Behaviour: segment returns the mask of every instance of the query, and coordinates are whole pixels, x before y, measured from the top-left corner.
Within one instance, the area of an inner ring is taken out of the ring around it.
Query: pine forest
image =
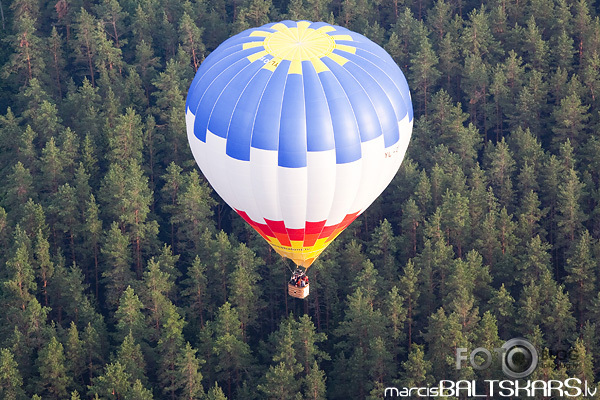
[[[546,381],[578,378],[596,389],[600,373],[600,3],[588,0],[143,0],[0,0],[0,399],[96,399],[103,400],[182,399],[382,399],[386,387],[428,387],[442,380],[483,380],[498,375],[497,359],[488,370],[475,368],[467,359],[473,348],[497,349],[509,338],[524,337],[538,349],[540,362],[530,379]],[[286,295],[292,265],[281,257],[213,191],[195,163],[186,137],[185,100],[190,83],[203,60],[224,40],[245,29],[284,19],[324,21],[359,32],[384,48],[403,70],[411,89],[415,122],[408,151],[400,170],[384,194],[327,248],[309,270],[311,295],[302,301]],[[463,368],[456,369],[457,348],[468,348]]]

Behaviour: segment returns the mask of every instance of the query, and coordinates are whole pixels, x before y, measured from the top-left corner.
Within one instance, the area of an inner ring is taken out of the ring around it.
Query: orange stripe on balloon
[[[265,219],[265,221],[269,228],[271,229],[275,236],[283,246],[291,246],[290,240],[284,221],[276,221]]]
[[[264,224],[253,220],[244,212],[239,210],[234,210],[249,224],[281,255],[291,259],[297,264],[308,268],[317,257],[327,246],[334,239],[349,225],[357,218],[359,212],[346,215],[340,223],[328,226],[325,225],[327,221],[306,222],[304,228],[298,229],[287,228],[284,221],[277,221],[266,219]]]

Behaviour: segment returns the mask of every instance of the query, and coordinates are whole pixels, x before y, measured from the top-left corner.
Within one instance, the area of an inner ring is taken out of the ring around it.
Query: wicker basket
[[[297,298],[303,299],[309,295],[309,284],[303,287],[299,287],[289,284],[288,285],[288,292],[290,296]]]

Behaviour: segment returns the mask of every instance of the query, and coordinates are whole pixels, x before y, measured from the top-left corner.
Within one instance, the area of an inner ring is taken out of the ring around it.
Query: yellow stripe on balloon
[[[279,58],[274,58],[271,60],[263,66],[263,69],[266,69],[270,71],[275,71],[275,70],[279,65],[279,64],[282,60]]]
[[[335,31],[335,28],[332,26],[328,25],[320,27],[315,31],[317,31],[321,33],[327,33],[333,31]]]
[[[264,42],[248,42],[243,44],[243,48],[244,50],[257,47],[262,47],[264,44]]]
[[[335,48],[339,50],[354,54],[356,54],[356,47],[346,45],[342,44],[336,44]]]
[[[341,35],[330,35],[336,42],[339,41],[343,40],[346,41],[351,41],[353,40],[351,36],[349,35],[343,34],[339,34]]]
[[[298,265],[308,268],[312,263],[325,249],[333,239],[334,235],[324,238],[318,239],[313,246],[303,247],[303,241],[291,241],[292,246],[282,246],[277,239],[268,237],[268,242],[277,253],[284,257],[292,259],[292,261]]]
[[[307,21],[300,21],[296,23],[299,30],[304,31],[311,25],[311,23]]]
[[[327,57],[328,57],[333,61],[343,66],[349,60],[339,55],[334,53],[330,53]]]
[[[247,59],[251,62],[253,62],[268,54],[268,52],[264,50],[259,52],[258,52],[251,55],[247,56]]]
[[[300,61],[294,60],[292,61],[291,62],[290,67],[288,71],[288,74],[302,74],[302,66]]]
[[[311,59],[311,62],[316,72],[318,73],[326,71],[329,71],[329,68],[319,59]]]
[[[279,31],[283,31],[289,28],[284,24],[282,23],[277,23],[270,28]]]
[[[257,30],[255,31],[254,31],[248,36],[253,37],[265,37],[273,33],[271,32]]]

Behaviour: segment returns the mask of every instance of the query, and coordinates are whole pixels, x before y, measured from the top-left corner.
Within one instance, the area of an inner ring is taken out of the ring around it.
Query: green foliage
[[[357,0],[200,0],[167,2],[118,0],[55,2],[19,0],[3,4],[0,59],[0,262],[0,398],[194,399],[257,398],[379,398],[388,385],[427,386],[441,379],[493,379],[496,371],[455,370],[455,347],[495,347],[514,336],[528,337],[545,355],[531,378],[543,380],[579,377],[593,383],[599,370],[600,302],[597,269],[600,254],[600,141],[595,133],[600,123],[600,21],[591,1],[540,0],[485,3],[437,1]],[[384,47],[404,72],[411,88],[414,110],[414,130],[406,159],[383,196],[330,246],[309,270],[312,294],[303,302],[287,297],[285,263],[215,195],[195,165],[186,140],[185,95],[195,71],[216,46],[235,32],[284,18],[334,22],[361,33]],[[573,356],[566,362],[550,355],[569,347]]]
[[[41,350],[38,356],[38,365],[40,377],[40,384],[43,393],[47,394],[48,398],[61,399],[67,395],[67,388],[72,384],[72,378],[67,373],[66,360],[64,352],[63,345],[57,341],[56,337],[52,337],[48,345]]]
[[[145,316],[141,311],[144,307],[138,296],[133,292],[135,291],[129,285],[123,293],[119,301],[119,306],[115,313],[116,325],[118,336],[118,341],[121,340],[131,335],[139,341],[144,339],[145,331]]]
[[[22,388],[23,380],[19,371],[17,362],[14,359],[14,357],[10,350],[3,348],[0,352],[0,393],[4,399],[11,400],[23,399],[24,392]]]

